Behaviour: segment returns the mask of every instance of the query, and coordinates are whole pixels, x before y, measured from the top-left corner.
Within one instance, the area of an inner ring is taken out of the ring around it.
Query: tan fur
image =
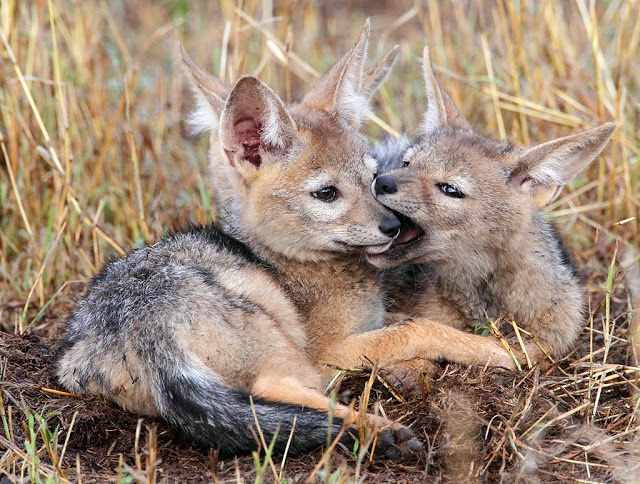
[[[71,392],[101,395],[132,411],[164,418],[174,430],[198,445],[232,454],[249,453],[257,448],[251,431],[256,419],[279,453],[288,449],[287,435],[296,421],[299,430],[292,438],[293,451],[301,454],[325,442],[327,433],[337,434],[341,425],[355,422],[351,408],[333,405],[323,391],[334,365],[351,367],[372,362],[389,366],[405,363],[413,368],[420,360],[445,359],[462,363],[514,367],[512,360],[493,338],[481,338],[429,319],[407,319],[387,326],[386,299],[381,272],[367,262],[399,253],[394,249],[385,255],[402,225],[393,212],[375,199],[370,190],[376,171],[366,139],[357,131],[365,114],[365,102],[390,68],[395,54],[386,57],[364,81],[362,74],[368,36],[368,23],[355,47],[299,103],[287,106],[266,84],[251,76],[242,77],[226,95],[226,88],[188,60],[184,61],[200,100],[196,121],[215,132],[220,164],[233,176],[234,201],[232,231],[241,241],[210,226],[185,229],[152,246],[145,246],[107,264],[92,282],[78,308],[69,318],[69,331],[61,349],[57,372],[61,384]],[[384,428],[376,450],[391,458],[414,456],[423,446],[407,427],[373,415],[367,416],[368,433]],[[522,197],[541,192],[559,169],[536,170],[537,160],[568,153],[566,143],[532,150],[524,170],[513,172]],[[489,266],[487,256],[466,260],[472,271]],[[435,112],[437,120],[461,119]],[[353,425],[342,441],[352,444]],[[333,411],[337,418],[330,420],[325,413]],[[416,203],[410,196],[400,203]],[[473,139],[474,150],[483,146]],[[455,146],[466,146],[457,137]]]
[[[326,365],[350,367],[377,360],[384,364],[392,364],[419,357],[425,359],[446,359],[467,363],[514,367],[510,356],[491,338],[474,338],[465,333],[429,320],[408,321],[392,327],[384,327],[386,315],[379,271],[366,262],[364,255],[382,253],[392,241],[380,232],[377,225],[393,216],[379,205],[370,194],[369,187],[374,177],[375,165],[367,159],[367,141],[355,130],[360,124],[363,113],[358,103],[346,98],[373,93],[371,87],[362,85],[362,66],[367,37],[367,26],[355,49],[334,67],[299,104],[285,106],[271,90],[253,78],[243,78],[236,85],[220,115],[220,132],[211,136],[221,151],[216,165],[224,164],[233,173],[234,206],[228,210],[234,217],[230,230],[274,267],[278,278],[297,308],[308,344],[305,349],[309,364],[301,364],[299,350],[304,348],[281,335],[277,327],[256,331],[256,341],[250,343],[248,352],[270,354],[276,364],[269,364],[253,357],[252,391],[270,399],[293,402],[327,409],[328,400],[309,388],[319,389],[316,376],[321,372],[326,383],[331,370]],[[278,119],[269,129],[269,137],[261,137],[260,160],[258,167],[238,139],[237,126],[252,126],[252,112],[248,103],[257,105],[263,119]],[[366,78],[377,85],[383,80],[393,61],[393,55],[389,56]],[[320,202],[311,194],[326,186],[336,187],[340,194],[333,202]],[[234,362],[225,363],[230,368],[247,358],[243,351]]]
[[[321,444],[344,423],[350,427],[356,419],[351,408],[333,405],[323,391],[326,380],[323,363],[316,359],[326,342],[308,321],[323,315],[314,310],[318,295],[315,270],[319,271],[324,288],[330,273],[347,271],[340,281],[346,297],[339,303],[349,308],[354,288],[350,282],[366,268],[366,280],[376,281],[375,271],[363,260],[364,252],[386,251],[399,227],[398,220],[369,194],[376,164],[366,157],[368,145],[357,129],[363,119],[369,98],[392,66],[396,52],[390,53],[363,82],[362,74],[369,30],[368,21],[357,44],[314,88],[302,104],[287,106],[268,86],[252,76],[242,77],[231,89],[202,70],[182,51],[183,61],[199,103],[192,119],[198,130],[212,129],[212,147],[221,151],[216,165],[229,177],[222,188],[244,202],[230,228],[242,226],[242,242],[212,227],[196,227],[177,233],[153,246],[144,247],[106,265],[90,286],[77,311],[69,318],[69,329],[58,364],[58,378],[69,391],[101,395],[136,413],[163,417],[175,430],[200,445],[231,453],[247,453],[255,448],[250,432],[252,410],[269,439],[273,438],[278,452],[284,452],[288,429],[299,423],[291,451],[299,453]],[[369,432],[385,427],[378,452],[398,459],[417,453],[423,446],[406,427],[373,415],[368,417]],[[382,301],[370,307],[365,300],[344,319],[349,334],[364,328],[383,326]],[[328,328],[342,315],[326,312]],[[315,409],[336,414],[332,421]],[[309,292],[309,299],[291,297]],[[340,268],[341,260],[348,261],[348,267]]]
[[[514,318],[516,323],[531,333],[555,356],[562,356],[571,348],[581,329],[583,300],[579,284],[559,238],[541,210],[559,191],[600,153],[612,135],[616,124],[611,123],[531,148],[518,148],[484,137],[473,130],[441,86],[432,69],[428,49],[424,51],[425,80],[427,87],[428,107],[418,140],[406,153],[404,161],[408,167],[395,169],[376,180],[373,188],[382,203],[410,219],[405,226],[415,225],[423,231],[421,237],[410,239],[406,227],[387,253],[368,256],[378,267],[392,267],[404,263],[426,263],[417,274],[422,280],[412,296],[409,282],[405,281],[395,307],[397,311],[415,313],[458,327],[483,325],[489,320]],[[527,347],[534,360],[542,356],[536,346],[529,340]],[[445,192],[459,190],[458,195]]]
[[[195,134],[210,130],[210,148],[209,153],[211,177],[210,187],[214,193],[216,201],[218,223],[227,233],[243,238],[237,217],[240,209],[239,205],[244,201],[244,183],[238,172],[231,167],[221,152],[219,122],[226,101],[232,88],[194,63],[182,46],[179,47],[186,76],[197,102],[196,110],[189,119]],[[357,97],[357,102],[361,107],[368,104],[388,75],[396,60],[399,50],[398,46],[394,46],[379,62],[364,75],[360,74],[362,81],[358,92],[348,97],[352,98]],[[340,75],[339,68],[347,64],[347,56],[317,83],[318,84],[305,98],[307,108],[328,112],[335,116],[340,116],[333,104],[335,98],[334,93],[326,90],[335,86]],[[357,44],[366,51],[369,30],[368,22]],[[355,56],[358,64],[362,65],[364,60],[362,54]],[[348,114],[350,121],[360,124],[360,120]],[[348,63],[353,63],[355,58],[351,58]],[[346,102],[346,106],[355,104]],[[358,74],[350,76],[358,78]],[[317,103],[318,107],[311,104]]]

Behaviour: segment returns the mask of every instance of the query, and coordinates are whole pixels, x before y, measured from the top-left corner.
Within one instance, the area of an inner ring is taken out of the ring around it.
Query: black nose
[[[395,237],[400,231],[401,226],[401,222],[397,218],[393,217],[382,221],[379,226],[380,231],[387,236],[391,238]]]
[[[387,176],[382,175],[376,178],[374,183],[375,195],[392,194],[397,192],[397,186],[394,180]]]

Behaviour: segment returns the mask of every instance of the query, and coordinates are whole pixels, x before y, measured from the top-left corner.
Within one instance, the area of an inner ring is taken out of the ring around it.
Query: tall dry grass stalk
[[[108,255],[119,253],[187,220],[203,222],[214,217],[210,198],[216,182],[207,178],[205,145],[186,137],[181,123],[186,102],[174,47],[182,40],[194,58],[230,82],[245,72],[256,73],[284,96],[294,98],[350,45],[365,16],[373,16],[373,55],[399,42],[402,52],[400,64],[384,89],[376,112],[394,131],[413,131],[425,105],[415,54],[428,42],[448,89],[472,123],[493,136],[503,135],[518,143],[539,142],[614,118],[621,125],[610,147],[579,184],[552,205],[559,224],[571,228],[572,246],[580,250],[592,246],[596,235],[630,244],[639,243],[637,220],[619,224],[638,213],[638,70],[634,68],[640,40],[637,2],[615,2],[608,5],[583,2],[497,2],[491,6],[479,1],[395,5],[387,9],[381,1],[366,9],[335,4],[299,6],[296,2],[278,4],[278,10],[264,9],[270,2],[136,2],[10,1],[0,4],[1,64],[0,119],[1,174],[0,271],[4,298],[12,307],[40,309],[67,280],[90,276]],[[19,311],[9,323],[24,329],[31,313]],[[385,130],[371,123],[371,135],[382,136]]]

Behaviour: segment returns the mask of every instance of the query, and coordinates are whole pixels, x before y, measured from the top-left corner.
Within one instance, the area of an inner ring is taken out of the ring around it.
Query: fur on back
[[[57,376],[64,387],[75,393],[101,394],[131,411],[146,415],[160,416],[191,441],[205,448],[219,448],[226,454],[243,453],[256,445],[250,429],[254,424],[248,393],[258,366],[267,365],[273,356],[254,343],[255,334],[278,330],[302,349],[307,343],[297,319],[297,312],[273,275],[271,267],[255,255],[248,247],[211,226],[189,228],[153,245],[133,251],[126,257],[112,261],[93,279],[79,308],[68,321],[68,336],[61,349]],[[328,424],[320,412],[282,403],[266,402],[254,396],[254,405],[262,430],[272,438],[280,428],[276,451],[283,452],[295,414],[298,420],[292,448],[296,453],[310,450],[326,439]],[[241,282],[251,279],[263,287],[252,295]],[[332,432],[337,433],[342,425],[337,418]]]

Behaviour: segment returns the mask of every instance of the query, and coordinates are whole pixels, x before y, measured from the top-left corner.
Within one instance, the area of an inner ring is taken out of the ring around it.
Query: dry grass
[[[383,122],[368,125],[372,138],[404,131],[412,132],[421,118],[425,98],[416,59],[427,42],[444,84],[473,125],[489,134],[525,144],[541,142],[612,119],[621,124],[611,144],[583,178],[552,205],[552,214],[585,271],[591,318],[579,349],[551,373],[518,377],[473,375],[454,367],[433,383],[426,403],[390,404],[389,412],[407,417],[428,442],[426,456],[407,466],[372,465],[362,476],[451,479],[466,472],[493,480],[629,480],[638,461],[638,347],[633,344],[632,309],[640,307],[640,275],[638,270],[640,169],[638,131],[640,125],[639,4],[631,1],[513,2],[504,1],[408,2],[315,2],[230,2],[151,1],[3,0],[0,4],[0,329],[8,333],[31,331],[45,337],[31,356],[46,370],[52,354],[45,348],[60,337],[63,322],[85,282],[105,260],[189,220],[203,222],[214,218],[206,162],[206,142],[186,136],[181,120],[187,107],[175,46],[181,40],[194,59],[230,82],[245,72],[256,73],[286,99],[294,99],[352,44],[366,16],[372,17],[372,56],[377,58],[395,43],[401,46],[401,61],[378,97],[376,112]],[[40,398],[46,374],[22,374],[19,365],[31,360],[13,356],[10,349],[18,341],[0,332],[7,366],[3,379],[1,473],[64,480],[63,476],[152,480],[157,473],[152,452],[140,454],[146,438],[130,428],[131,418],[109,407],[98,407],[111,421],[88,415],[85,402],[71,404],[63,396]],[[155,437],[164,460],[179,457],[186,474],[159,469],[166,478],[212,476],[206,458],[185,447],[173,446],[162,425]],[[471,405],[482,439],[453,457],[455,427],[445,423]],[[339,452],[323,479],[352,479],[359,470],[349,456]],[[107,447],[116,440],[90,441],[88,421],[128,436],[113,449]],[[218,463],[220,476],[254,476],[251,461]],[[284,476],[307,476],[315,464],[293,459],[287,461]],[[82,424],[71,431],[71,406]],[[37,421],[55,408],[62,413]],[[456,386],[470,394],[447,393]],[[37,443],[24,444],[30,431]],[[119,428],[112,413],[125,422]]]

